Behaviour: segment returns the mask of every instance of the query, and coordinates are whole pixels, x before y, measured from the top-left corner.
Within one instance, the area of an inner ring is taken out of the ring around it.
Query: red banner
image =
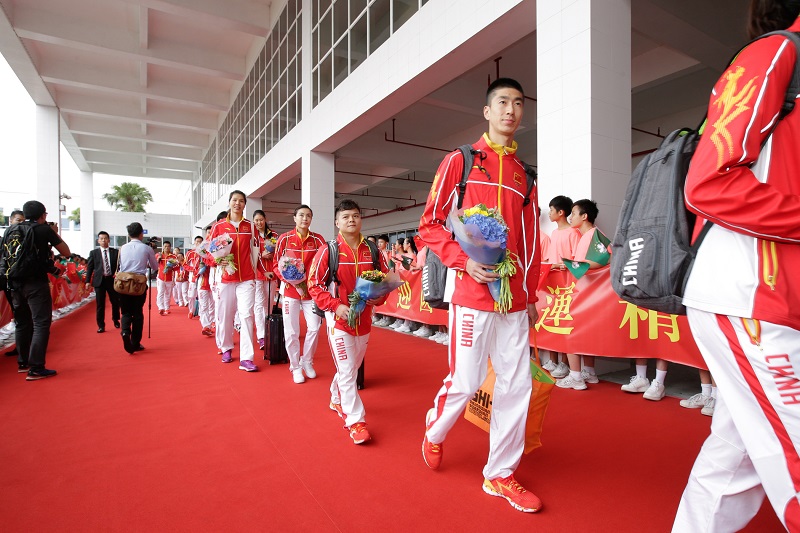
[[[549,271],[550,266],[545,265],[539,287],[537,308],[540,316],[534,329],[539,348],[566,353],[625,358],[657,358],[704,369],[705,365],[693,339],[685,316],[669,315],[638,307],[622,300],[612,291],[608,267],[590,271],[579,280],[565,270]],[[386,303],[376,309],[377,313],[432,325],[448,325],[447,311],[432,308],[422,300],[421,273],[401,270],[398,274],[406,283],[390,295]],[[530,339],[533,345],[534,334],[532,330]]]
[[[86,290],[82,282],[69,281],[62,277],[56,278],[49,276],[51,296],[53,303],[53,310],[57,310],[73,303],[79,302],[90,294],[92,289]],[[13,317],[10,305],[4,296],[0,300],[0,328],[11,322]]]

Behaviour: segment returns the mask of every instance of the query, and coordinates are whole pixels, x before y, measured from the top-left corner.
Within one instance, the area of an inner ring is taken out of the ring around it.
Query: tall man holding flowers
[[[158,264],[157,281],[157,305],[160,315],[168,315],[175,282],[174,279],[175,270],[177,265],[177,256],[171,252],[171,243],[168,241],[163,243],[162,253],[156,255]]]
[[[361,444],[371,439],[365,423],[365,410],[357,389],[356,382],[358,370],[364,358],[370,334],[372,306],[384,304],[389,292],[365,301],[366,305],[361,304],[354,294],[358,280],[366,275],[377,282],[389,269],[384,255],[379,254],[379,272],[374,272],[373,255],[361,232],[361,211],[357,203],[351,200],[342,200],[335,209],[335,222],[339,232],[336,240],[339,254],[337,272],[338,285],[331,281],[335,277],[330,273],[329,246],[323,246],[316,254],[309,272],[308,289],[318,307],[325,312],[328,337],[331,351],[337,370],[331,385],[331,408],[343,419],[350,436],[355,444]],[[361,306],[361,313],[354,311]]]
[[[248,372],[258,371],[254,363],[253,326],[253,313],[255,294],[255,271],[251,257],[251,248],[258,245],[253,224],[250,220],[244,218],[246,195],[237,189],[229,194],[229,213],[227,217],[215,223],[211,230],[209,247],[228,238],[232,241],[230,252],[223,257],[217,258],[216,263],[222,272],[220,281],[217,285],[218,301],[216,339],[218,347],[222,352],[222,363],[229,363],[233,361],[232,353],[233,345],[234,317],[237,309],[241,320],[239,369]]]
[[[477,151],[462,203],[467,213],[456,211],[464,160],[459,150],[449,154],[439,166],[420,223],[419,235],[449,269],[445,292],[450,301],[449,320],[449,372],[426,417],[426,430],[423,442],[423,457],[429,468],[438,469],[442,460],[443,444],[449,431],[461,416],[467,403],[485,379],[489,355],[497,377],[494,391],[488,461],[483,470],[483,489],[487,494],[505,498],[516,510],[536,513],[542,505],[539,499],[515,480],[514,475],[524,449],[524,434],[531,387],[529,329],[537,318],[535,304],[540,265],[536,187],[531,191],[530,202],[525,202],[528,188],[525,169],[515,154],[518,145],[513,138],[523,116],[524,94],[520,83],[508,78],[499,78],[489,86],[483,111],[489,130],[472,147]],[[466,241],[451,234],[445,222],[469,228],[473,218],[487,217],[505,227],[505,243],[501,243],[490,227],[472,227],[471,231],[486,229],[484,248],[497,246],[491,264],[477,256]]]
[[[318,334],[321,323],[320,317],[313,313],[313,303],[305,282],[295,283],[295,279],[287,278],[287,272],[280,269],[284,265],[289,265],[291,261],[298,260],[301,264],[300,268],[292,268],[291,272],[305,277],[304,273],[309,271],[313,259],[319,248],[324,247],[325,241],[321,235],[310,231],[310,225],[313,218],[313,211],[306,205],[299,205],[294,212],[295,229],[278,236],[274,254],[273,271],[283,282],[281,288],[283,321],[286,347],[294,383],[304,383],[307,376],[310,380],[317,377],[313,365],[313,360],[318,341]],[[300,351],[300,314],[304,315],[307,328],[302,353]]]

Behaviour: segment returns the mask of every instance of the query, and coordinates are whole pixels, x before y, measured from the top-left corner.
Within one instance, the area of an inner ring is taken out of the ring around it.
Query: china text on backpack
[[[695,244],[690,243],[696,216],[686,209],[684,198],[684,186],[690,162],[699,141],[699,131],[684,127],[669,134],[657,149],[638,164],[633,173],[626,192],[612,246],[614,250],[611,260],[611,280],[614,291],[624,300],[642,307],[669,314],[685,314],[686,310],[682,303],[683,292],[698,248],[712,224],[707,221]],[[800,91],[800,37],[790,32],[780,31],[766,34],[754,40],[773,35],[780,35],[790,39],[798,52],[792,81],[787,89],[779,119],[773,125],[773,131],[778,122],[793,110],[796,97]]]
[[[449,303],[445,301],[445,289],[448,270],[439,257],[429,249],[427,254],[422,276],[422,299],[433,308],[440,309],[449,309]],[[474,157],[477,152],[471,145],[465,144],[458,148],[464,158],[464,168],[461,180],[458,185],[457,209],[461,210],[468,179],[473,167]],[[527,181],[527,190],[523,206],[527,206],[530,202],[530,195],[536,183],[536,171],[532,166],[520,161],[526,173]],[[480,170],[486,171],[479,165]]]
[[[33,227],[32,223],[26,221],[21,223],[10,226],[3,235],[0,252],[0,284],[5,288],[14,289],[14,281],[30,278],[43,271],[38,259],[38,251],[35,243]]]

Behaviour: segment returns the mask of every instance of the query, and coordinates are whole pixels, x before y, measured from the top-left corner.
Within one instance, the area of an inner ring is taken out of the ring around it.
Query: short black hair
[[[198,239],[202,241],[203,239],[203,237],[198,235],[194,237],[194,241],[197,241]]]
[[[568,217],[573,205],[572,199],[566,196],[560,195],[553,198],[549,203],[549,207],[553,207],[557,211],[563,211],[564,215]]]
[[[382,234],[377,237],[379,239],[377,240],[382,240],[388,243],[390,242],[389,240],[389,236],[386,234]]]
[[[138,222],[133,222],[126,227],[127,232],[129,237],[134,238],[132,237],[137,237],[143,234],[143,226]]]
[[[22,210],[24,215],[27,220],[36,220],[43,216],[46,212],[46,209],[43,203],[35,200],[32,200],[25,203]]]
[[[228,212],[227,210],[219,213],[216,218],[216,221],[219,221],[227,218],[228,216]]]
[[[311,213],[313,218],[313,211],[309,206],[305,204],[302,204],[300,205],[294,209],[293,216],[296,216],[300,209],[307,209],[312,212]]]
[[[98,232],[97,236],[98,238],[102,235],[106,235],[105,236],[110,238],[110,236],[106,231],[102,231],[102,230]]]
[[[334,215],[335,219],[340,211],[358,210],[359,214],[361,213],[361,209],[357,202],[353,200],[349,199],[344,199],[339,202],[335,209]]]
[[[241,195],[244,199],[246,205],[247,197],[244,192],[243,192],[239,190],[234,190],[230,192],[229,197],[229,201],[232,199],[233,195],[237,194]]]
[[[750,39],[754,39],[759,36],[772,31],[783,30],[792,25],[800,13],[800,3],[796,0],[751,0],[748,12],[748,31]]]
[[[583,199],[575,202],[572,207],[578,207],[579,213],[587,215],[587,221],[593,225],[599,212],[596,202],[589,199]]]
[[[22,215],[23,217],[25,216],[22,210],[13,210],[9,216],[9,219],[15,217],[13,216]]]
[[[253,212],[253,217],[254,219],[256,215],[260,215],[266,219],[266,215],[264,211],[260,209],[258,209]]]
[[[486,104],[489,105],[491,101],[494,92],[502,88],[511,88],[520,92],[524,96],[524,90],[519,82],[511,78],[498,78],[488,86],[486,94]]]

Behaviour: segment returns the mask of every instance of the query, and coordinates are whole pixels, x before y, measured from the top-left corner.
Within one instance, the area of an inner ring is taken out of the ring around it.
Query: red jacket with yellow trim
[[[211,230],[210,240],[222,234],[227,233],[233,240],[233,244],[231,252],[234,257],[234,263],[237,271],[231,275],[223,270],[221,281],[223,283],[231,283],[255,280],[255,273],[251,257],[251,249],[257,242],[255,239],[253,223],[244,217],[238,224],[238,228],[227,218],[215,223]]]
[[[323,311],[334,313],[339,305],[349,306],[348,296],[355,288],[356,279],[361,273],[373,269],[372,255],[368,246],[364,241],[363,236],[357,249],[352,249],[339,233],[337,240],[339,251],[339,262],[337,274],[340,283],[337,288],[332,282],[330,287],[324,286],[324,281],[329,278],[329,253],[327,245],[320,248],[313,259],[308,278],[308,289],[316,305]],[[371,318],[372,306],[366,305],[355,328],[351,328],[346,321],[335,317],[335,328],[355,336],[367,335],[371,329]],[[380,268],[381,272],[388,272],[388,266],[384,254],[379,254]],[[388,295],[380,300],[378,306],[385,302]]]
[[[256,276],[256,280],[263,281],[267,281],[266,274],[268,272],[273,272],[274,265],[273,264],[276,257],[273,253],[273,259],[267,260],[261,257],[265,250],[266,239],[274,236],[277,237],[276,233],[268,229],[264,237],[256,232],[259,245],[259,257],[257,263]],[[273,283],[277,283],[277,281],[273,281]]]
[[[158,267],[157,278],[161,280],[166,282],[170,282],[174,281],[174,277],[175,271],[177,267],[171,269],[165,273],[164,271],[166,263],[169,259],[177,260],[177,255],[170,253],[168,254],[160,253],[156,255],[156,259],[158,263]]]
[[[527,186],[527,179],[524,167],[515,154],[517,146],[505,147],[495,144],[485,135],[472,146],[486,155],[482,162],[480,154],[475,155],[475,164],[469,176],[462,208],[467,209],[483,202],[488,208],[498,208],[509,228],[507,249],[517,258],[517,273],[509,279],[513,300],[510,312],[525,310],[528,304],[537,302],[536,290],[540,269],[541,253],[538,240],[538,219],[533,210],[538,203],[536,186],[532,191],[530,204],[523,207]],[[468,257],[445,226],[448,216],[457,206],[458,186],[462,176],[464,161],[460,152],[456,151],[445,157],[438,169],[420,222],[419,236],[441,259],[443,264],[457,273],[449,272],[445,291],[452,303],[484,311],[493,311],[495,303],[486,285],[477,283],[465,271]],[[479,162],[486,170],[485,174],[476,166]]]
[[[800,106],[778,123],[773,132],[795,64],[796,52],[792,42],[781,36],[772,36],[754,42],[743,50],[715,84],[710,98],[707,123],[690,166],[685,187],[687,207],[701,217],[714,223],[700,247],[684,296],[685,306],[725,315],[759,319],[800,329],[800,277],[791,273],[800,260]],[[788,30],[800,32],[800,18]]]
[[[278,278],[283,280],[278,267],[278,260],[285,255],[292,257],[299,258],[303,261],[307,278],[313,260],[318,249],[325,246],[325,239],[319,234],[310,231],[304,240],[294,229],[279,236],[276,245],[273,262],[273,271]],[[284,281],[284,296],[296,299],[305,300],[310,300],[311,296],[308,293],[301,297],[296,288],[292,285]]]

